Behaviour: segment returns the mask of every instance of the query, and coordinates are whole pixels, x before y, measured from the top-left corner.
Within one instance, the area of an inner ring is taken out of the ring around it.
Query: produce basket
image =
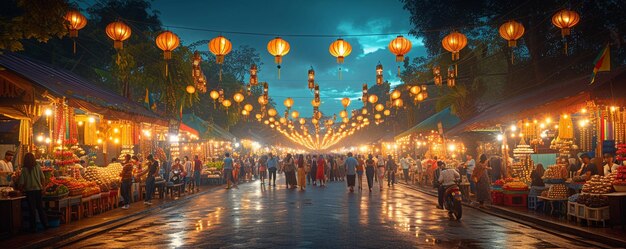
[[[614,188],[616,192],[626,192],[626,185],[613,185],[613,189]]]

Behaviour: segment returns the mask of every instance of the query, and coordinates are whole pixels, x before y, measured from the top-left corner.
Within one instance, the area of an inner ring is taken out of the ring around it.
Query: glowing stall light
[[[169,134],[168,138],[169,138],[170,143],[178,143],[180,140],[179,135],[175,134]]]

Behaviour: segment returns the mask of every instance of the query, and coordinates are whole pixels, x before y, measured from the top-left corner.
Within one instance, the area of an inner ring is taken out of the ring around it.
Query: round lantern
[[[341,112],[340,110],[339,116],[342,118],[346,118],[348,114],[346,110],[342,110]]]
[[[242,111],[241,109],[241,114],[245,116],[249,115],[249,112],[247,110],[243,109]]]
[[[342,119],[343,124],[344,123],[348,123],[349,122],[349,118],[345,117]]]
[[[285,124],[287,120],[285,119],[287,118],[281,117],[279,120],[279,121],[281,124]]]
[[[210,41],[208,45],[209,51],[215,55],[216,57],[216,63],[219,64],[223,64],[225,55],[226,55],[231,52],[232,48],[232,44],[228,39],[223,36],[217,36]]]
[[[467,40],[466,36],[456,31],[453,31],[453,32],[444,37],[442,41],[442,46],[448,51],[452,53],[452,60],[458,60],[460,51],[467,45]]]
[[[525,29],[523,25],[520,23],[512,20],[507,22],[506,22],[499,27],[499,32],[501,37],[508,41],[508,46],[511,47],[515,47],[516,45],[516,41],[520,38],[521,38],[524,33]]]
[[[291,116],[294,120],[298,118],[299,116],[299,112],[294,110],[291,114]]]
[[[390,110],[386,110],[382,113],[386,116],[389,116],[391,114]]]
[[[290,46],[288,42],[279,37],[276,37],[276,38],[272,40],[268,43],[267,48],[268,52],[274,56],[275,56],[275,63],[280,65],[282,62],[282,57],[286,55],[290,50]]]
[[[312,119],[311,122],[312,124],[317,125],[319,121],[318,119]]]
[[[237,103],[239,104],[240,103],[244,100],[244,95],[241,93],[235,93],[233,96],[233,100]]]
[[[85,27],[87,23],[87,18],[78,11],[74,10],[69,10],[64,17],[64,18],[68,23],[67,22],[67,27],[69,31],[69,37],[72,38],[78,37],[78,30],[79,30]]]
[[[311,105],[314,107],[319,107],[321,103],[320,101],[316,101],[314,98],[311,102]]]
[[[249,112],[251,112],[253,110],[253,106],[250,104],[245,104],[243,108],[245,110]]]
[[[412,86],[410,89],[410,93],[414,95],[418,94],[421,90],[422,89],[418,86]]]
[[[303,118],[300,118],[299,122],[302,126],[303,125],[306,123],[306,120]]]
[[[378,97],[377,96],[372,94],[372,96],[371,94],[368,98],[368,101],[372,104],[376,103],[378,101]]]
[[[186,88],[186,92],[190,94],[192,94],[196,92],[196,90],[194,86],[192,85],[188,85]]]
[[[230,100],[226,99],[222,101],[222,105],[226,108],[227,111],[228,109],[232,104],[232,102]]]
[[[396,89],[397,90],[395,90],[391,93],[391,97],[392,99],[396,99],[401,97],[401,93],[400,91]]]
[[[209,94],[210,98],[214,99],[212,100],[217,100],[219,97],[219,92],[215,90],[211,90]]]
[[[265,97],[266,96],[261,95],[263,96],[259,96],[258,99],[258,103],[261,105],[265,105],[269,102],[268,101]]]
[[[392,53],[396,55],[396,62],[400,62],[404,60],[404,55],[405,55],[411,50],[412,46],[411,42],[407,39],[400,35],[389,43],[388,47],[391,52]]]
[[[262,115],[260,114],[256,114],[255,116],[257,119],[257,120],[261,121],[260,120],[262,117]]]
[[[163,50],[163,55],[165,60],[167,60],[171,59],[171,55],[173,50],[177,48],[180,44],[180,41],[177,35],[170,31],[164,31],[156,37],[156,43],[157,47]]]
[[[349,106],[351,102],[350,98],[346,97],[344,97],[343,99],[342,97],[341,103],[345,110],[348,106]]]
[[[269,109],[267,112],[270,117],[273,117],[277,115],[277,111],[274,109]]]
[[[130,36],[132,32],[129,26],[120,21],[116,21],[111,23],[107,25],[106,30],[107,35],[114,41],[114,48],[117,49],[123,49],[123,41],[128,39]]]
[[[350,54],[352,50],[352,48],[350,44],[346,41],[340,38],[335,41],[335,42],[331,43],[329,47],[329,51],[331,55],[337,58],[337,63],[341,64],[342,63],[344,62],[344,58]]]
[[[294,102],[295,101],[291,98],[289,97],[285,99],[283,103],[286,108],[287,106],[287,109],[289,109],[293,106]]]
[[[393,101],[393,105],[397,108],[403,107],[403,100],[401,99],[397,99]]]
[[[376,120],[377,118],[377,120],[382,118],[383,117],[379,114],[375,114],[374,116]]]
[[[379,112],[384,110],[385,108],[385,106],[384,105],[379,103],[379,105],[378,103],[375,107],[375,110]]]
[[[576,25],[580,20],[580,15],[576,12],[571,10],[563,9],[554,14],[552,18],[552,24],[561,29],[562,38],[563,37],[570,35],[570,29]]]

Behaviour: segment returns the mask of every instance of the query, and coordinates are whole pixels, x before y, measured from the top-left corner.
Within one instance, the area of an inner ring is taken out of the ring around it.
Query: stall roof
[[[423,132],[431,130],[438,130],[438,123],[441,122],[444,130],[454,126],[460,122],[460,119],[455,115],[451,113],[451,109],[448,107],[424,120],[418,124],[407,130],[395,136],[396,141],[397,140],[408,135],[412,133],[419,132]]]
[[[155,123],[160,125],[167,126],[167,120],[162,118],[161,116],[149,110],[142,105],[113,92],[102,88],[71,72],[66,70],[54,67],[46,63],[29,58],[23,55],[9,52],[0,54],[0,66],[5,69],[15,73],[31,82],[56,97],[65,97],[71,106],[104,115],[108,118],[114,118],[144,122]]]
[[[492,127],[500,122],[504,122],[549,112],[558,112],[557,114],[564,112],[572,112],[579,109],[588,101],[594,98],[593,93],[596,90],[617,78],[626,75],[626,67],[622,67],[614,70],[609,73],[604,73],[597,76],[595,84],[589,85],[590,76],[584,76],[554,84],[544,86],[510,98],[487,108],[476,115],[458,124],[451,129],[445,132],[446,135],[457,135],[465,131],[479,129],[487,127]]]
[[[235,137],[235,136],[217,125],[211,123],[202,119],[194,114],[183,114],[183,122],[199,132],[200,138],[205,139],[218,139],[232,141]]]

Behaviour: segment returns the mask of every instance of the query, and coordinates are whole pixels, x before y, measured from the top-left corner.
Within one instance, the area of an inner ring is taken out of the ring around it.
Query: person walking
[[[365,169],[365,162],[362,155],[358,155],[358,164],[356,170],[358,182],[358,188],[360,192],[362,189],[362,180]]]
[[[295,172],[296,168],[295,165],[295,161],[292,155],[289,152],[283,162],[284,168],[285,177],[287,188],[297,188],[296,177]]]
[[[327,174],[329,177],[329,181],[338,181],[339,177],[337,161],[335,160],[334,156],[330,155],[328,157],[328,168],[330,168],[329,172],[327,172]]]
[[[23,165],[20,176],[17,181],[18,189],[22,190],[25,194],[29,209],[30,228],[31,232],[36,232],[36,215],[38,214],[41,223],[45,230],[49,228],[46,214],[43,206],[42,195],[44,188],[43,183],[45,182],[45,178],[41,168],[37,163],[34,154],[29,152],[24,155],[23,161]]]
[[[146,159],[148,160],[148,167],[142,172],[138,175],[141,176],[147,174],[146,183],[146,194],[144,204],[147,205],[152,205],[151,201],[153,197],[155,190],[155,178],[158,174],[159,163],[158,162],[151,153],[150,155],[148,155]]]
[[[466,156],[466,160],[465,164],[466,168],[467,176],[468,179],[472,179],[472,175],[475,168],[476,163],[475,161],[470,154],[467,154]],[[475,187],[475,182],[470,180],[470,191],[471,193],[475,193],[476,192]]]
[[[303,155],[301,153],[298,157],[297,164],[297,183],[301,191],[305,190],[306,184],[305,174],[306,174],[305,164],[305,160]]]
[[[319,182],[319,186],[325,186],[325,181],[326,177],[325,173],[327,164],[325,159],[323,155],[320,155],[317,161],[317,167],[316,178]]]
[[[345,161],[345,171],[347,182],[347,184],[350,190],[350,192],[354,192],[355,181],[356,175],[356,168],[358,164],[358,161],[354,158],[352,153],[350,151],[347,155],[348,157]]]
[[[416,157],[414,167],[415,165],[414,173],[415,171],[414,178],[414,184],[422,185],[423,175],[423,169],[421,159],[419,155],[417,156]]]
[[[483,208],[485,202],[490,201],[491,197],[490,192],[490,184],[491,182],[487,173],[490,168],[489,168],[486,155],[482,154],[478,163],[473,170],[472,176],[472,180],[476,186],[476,197],[479,204],[479,208]]]
[[[368,184],[369,192],[372,192],[373,183],[375,172],[375,166],[376,164],[371,153],[370,155],[369,153],[368,158],[365,162],[365,171]]]
[[[267,162],[268,160],[267,156],[263,155],[258,161],[258,171],[259,178],[261,182],[261,186],[265,184],[265,180],[267,177]]]
[[[346,168],[345,163],[346,157],[343,155],[341,155],[337,161],[339,182],[340,181],[344,181],[346,177]]]
[[[313,155],[311,161],[310,165],[311,163],[310,177],[313,184],[315,187],[317,180],[316,182],[317,170],[317,159],[316,155]]]
[[[120,193],[123,199],[123,205],[122,209],[128,209],[131,201],[131,191],[133,176],[133,165],[131,161],[131,156],[128,154],[126,154],[122,170],[120,173],[121,182]]]
[[[406,154],[400,161],[400,164],[402,168],[403,172],[404,179],[407,185],[409,182],[409,172],[411,161]]]
[[[196,189],[193,189],[197,192],[200,190],[201,180],[202,163],[200,160],[198,155],[195,155],[194,158],[194,188]]]
[[[394,186],[395,182],[396,175],[397,169],[397,165],[395,161],[390,154],[388,157],[386,163],[387,179],[388,187]]]
[[[185,156],[183,159],[184,173],[184,177],[183,192],[185,192],[192,189],[192,184],[191,177],[193,173],[193,165],[188,156]]]
[[[228,186],[224,189],[230,189],[231,187],[231,183],[232,181],[234,187],[237,188],[237,185],[234,179],[233,173],[234,165],[234,160],[230,157],[230,153],[227,152],[223,161],[223,165],[224,175],[227,185]]]
[[[379,155],[378,157],[377,166],[377,177],[379,185],[381,192],[383,189],[383,183],[385,175],[385,161],[382,156]]]
[[[269,153],[269,158],[267,163],[269,174],[268,182],[271,187],[273,182],[273,186],[276,187],[276,175],[278,164],[278,159],[271,153]]]

